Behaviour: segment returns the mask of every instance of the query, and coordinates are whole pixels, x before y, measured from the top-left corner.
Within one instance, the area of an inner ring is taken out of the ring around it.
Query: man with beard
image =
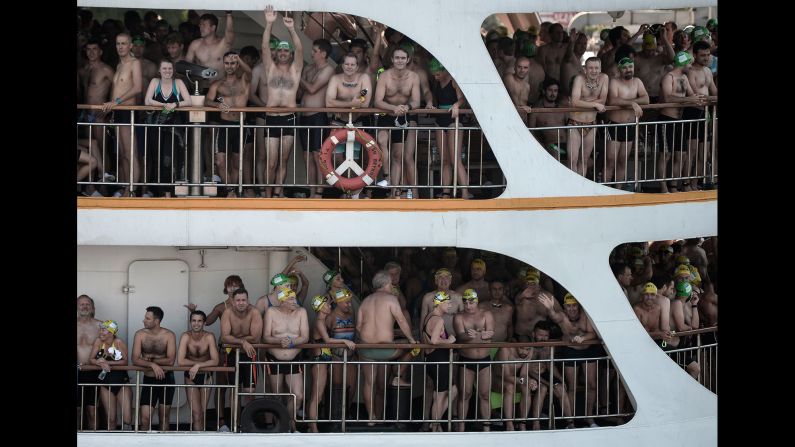
[[[199,373],[199,368],[218,366],[219,354],[214,333],[204,330],[207,315],[202,311],[192,311],[190,315],[190,329],[181,335],[178,349],[177,366],[191,366],[190,370],[184,372],[185,385],[211,385],[210,373]],[[205,427],[204,422],[208,397],[210,389],[204,388],[194,388],[190,387],[185,390],[190,406],[192,418],[192,424],[191,429],[195,431],[203,431]]]
[[[544,147],[550,155],[560,160],[562,154],[565,154],[565,149],[567,142],[567,132],[553,129],[532,131],[534,135]],[[558,80],[553,78],[546,78],[542,84],[542,98],[533,106],[543,108],[557,108],[561,107],[560,84]],[[566,112],[558,112],[554,113],[531,113],[528,125],[530,128],[543,127],[562,127],[566,125]]]
[[[634,76],[634,60],[630,57],[624,57],[616,62],[621,76],[610,79],[607,105],[625,106],[630,105],[633,110],[621,109],[608,111],[606,115],[609,124],[633,123],[644,114],[639,104],[649,104],[649,96],[642,81]],[[612,181],[615,169],[615,179],[618,183],[626,179],[627,158],[631,147],[636,137],[635,126],[628,125],[619,127],[608,127],[607,131],[610,137],[607,148],[604,176],[604,182]]]
[[[281,305],[267,309],[265,314],[263,327],[262,338],[265,343],[280,344],[282,348],[267,348],[266,355],[267,360],[271,362],[291,362],[300,354],[301,349],[294,349],[295,345],[306,343],[309,339],[309,327],[306,309],[299,307],[295,293],[290,289],[283,289],[277,295]],[[278,364],[268,365],[270,391],[278,393],[291,393],[295,395],[295,399],[291,398],[287,399],[288,414],[296,414],[296,405],[300,407],[303,403],[303,374],[300,364]],[[291,430],[295,431],[295,419],[290,419]],[[281,388],[283,376],[286,384],[286,389]]]
[[[279,41],[275,48],[276,56],[274,60],[270,46],[271,31],[278,15],[274,10],[272,5],[267,5],[264,11],[266,24],[262,40],[262,58],[265,76],[268,82],[267,107],[284,107],[293,108],[297,106],[296,98],[304,62],[302,43],[294,28],[294,21],[292,17],[283,17],[283,22],[290,34],[293,45],[286,41]],[[259,177],[270,183],[283,184],[287,171],[287,164],[293,147],[296,119],[295,112],[266,112],[266,125],[278,127],[265,129],[270,132],[267,137],[267,163],[266,172]],[[279,187],[265,187],[264,197],[283,197],[283,189]]]

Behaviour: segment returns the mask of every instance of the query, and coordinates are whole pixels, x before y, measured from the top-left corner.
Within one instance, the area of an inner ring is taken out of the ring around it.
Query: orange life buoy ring
[[[322,144],[319,155],[320,161],[320,168],[325,178],[327,183],[344,191],[349,192],[361,189],[374,182],[383,164],[381,151],[373,137],[358,128],[339,128],[332,131],[330,135]],[[335,170],[332,160],[332,156],[334,149],[338,144],[347,142],[351,137],[367,151],[368,159],[367,167],[363,169],[351,159],[347,159]],[[357,176],[348,178],[341,174],[348,169],[352,169]]]

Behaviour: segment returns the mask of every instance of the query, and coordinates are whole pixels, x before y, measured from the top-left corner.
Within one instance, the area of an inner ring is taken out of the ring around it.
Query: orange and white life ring
[[[320,169],[329,185],[335,186],[343,191],[348,192],[362,189],[374,182],[383,164],[381,151],[373,137],[360,129],[352,128],[340,128],[332,131],[330,135],[322,144],[319,155],[320,161]],[[368,161],[367,167],[362,169],[353,158],[353,145],[354,141],[359,143],[366,149]],[[342,143],[346,144],[345,160],[335,169],[332,160],[335,147]],[[341,175],[350,168],[357,176],[349,178]]]

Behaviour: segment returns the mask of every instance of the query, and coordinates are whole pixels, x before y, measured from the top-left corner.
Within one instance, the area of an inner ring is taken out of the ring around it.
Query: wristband
[[[116,99],[114,100],[117,105],[121,105],[122,101],[123,100],[119,97],[116,97],[118,98],[114,98]]]

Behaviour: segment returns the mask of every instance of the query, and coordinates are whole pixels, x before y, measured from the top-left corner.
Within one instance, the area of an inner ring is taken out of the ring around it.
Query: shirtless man
[[[550,42],[538,48],[538,54],[537,58],[543,67],[547,77],[561,79],[561,67],[568,45],[563,42],[565,32],[561,23],[553,23],[549,28]]]
[[[390,111],[389,115],[378,116],[376,125],[384,129],[378,131],[378,142],[382,150],[389,148],[391,163],[389,174],[391,185],[416,185],[416,179],[414,163],[414,154],[404,150],[404,131],[399,129],[389,130],[393,127],[404,128],[408,126],[409,122],[417,120],[416,115],[408,115],[409,110],[420,107],[420,79],[416,73],[406,68],[410,57],[408,52],[402,48],[396,48],[392,56],[392,67],[381,74],[377,84],[374,99],[376,108],[385,109]],[[400,195],[400,189],[395,189],[392,194],[395,198]],[[405,168],[405,179],[402,175]]]
[[[606,115],[609,124],[626,123],[633,123],[643,115],[641,104],[649,104],[649,96],[642,81],[634,76],[634,61],[628,57],[624,57],[616,63],[621,76],[610,80],[608,92],[608,105],[631,106],[632,110],[624,109],[608,111]],[[608,127],[607,131],[610,137],[607,147],[604,177],[605,182],[612,182],[614,170],[616,182],[623,182],[627,177],[627,159],[636,136],[635,127],[628,125],[620,127]]]
[[[526,277],[526,286],[514,299],[516,314],[516,320],[515,333],[518,341],[530,341],[532,338],[532,331],[538,321],[548,318],[550,314],[540,300],[542,296],[551,296],[548,291],[542,289],[539,284],[540,280],[540,276],[536,270],[528,270]],[[553,306],[556,311],[560,311],[562,309],[557,301],[553,299]]]
[[[132,55],[131,50],[132,45],[130,35],[123,32],[116,36],[116,47],[120,61],[114,74],[111,95],[112,100],[103,104],[102,111],[107,113],[118,105],[130,106],[139,104],[138,98],[143,89],[141,66],[140,61]],[[132,154],[132,143],[130,126],[116,126],[118,140],[120,144],[118,157],[119,163],[118,181],[123,184],[130,182],[130,163],[132,163],[133,177],[134,182],[140,181],[141,173],[139,158],[137,154]],[[113,122],[118,124],[131,123],[131,110],[114,111]],[[114,195],[115,197],[126,196],[130,194],[129,186],[124,186],[122,190],[117,191]]]
[[[719,93],[714,82],[711,68],[711,46],[706,40],[699,40],[693,44],[694,63],[686,72],[688,81],[695,95],[715,96]],[[704,122],[700,121],[688,124],[689,128],[685,130],[686,137],[690,138],[689,145],[694,154],[692,157],[693,175],[697,176],[706,174],[705,163],[705,147],[712,138],[712,125],[711,121]],[[683,109],[682,119],[698,119],[703,120],[705,116],[705,108],[687,107]],[[692,178],[689,184],[685,183],[684,191],[697,190],[698,178]],[[697,147],[697,151],[692,149]]]
[[[683,175],[689,175],[690,167],[684,158],[687,154],[683,152],[688,149],[681,142],[687,138],[683,124],[668,123],[657,126],[658,130],[658,139],[664,142],[663,155],[658,157],[657,167],[659,177],[664,179],[661,183],[661,192],[678,192],[677,182],[665,182],[667,161],[673,152],[673,157],[671,169],[671,176],[678,177]],[[684,69],[693,62],[693,57],[688,51],[680,51],[675,56],[673,69],[662,77],[661,85],[662,103],[676,103],[693,104],[702,107],[706,104],[706,95],[694,93]],[[678,107],[668,107],[660,110],[659,121],[676,121],[682,119],[683,109]],[[683,160],[686,167],[686,172],[682,172]]]
[[[225,300],[215,305],[206,319],[205,325],[210,325],[220,318],[226,310],[234,306],[233,294],[236,290],[245,288],[242,279],[237,275],[230,275],[225,279],[222,293],[228,296]],[[216,393],[217,403],[216,408],[225,404],[225,388],[219,388]],[[218,385],[224,385],[228,384],[226,373],[216,374],[216,380]],[[228,426],[225,423],[225,418],[222,413],[219,417],[219,431],[230,431]],[[189,312],[194,312],[197,308],[196,303],[190,303],[185,306]],[[217,366],[226,366],[226,355],[220,356]],[[219,353],[222,348],[220,340],[218,345]],[[227,348],[227,353],[231,351],[231,348]]]
[[[559,325],[563,334],[562,341],[572,342],[574,344],[563,347],[558,358],[571,360],[564,362],[564,375],[570,401],[574,406],[577,379],[576,372],[582,370],[586,380],[586,392],[585,423],[591,427],[599,427],[591,417],[596,402],[597,392],[597,360],[589,360],[583,361],[578,359],[607,356],[601,345],[581,345],[583,341],[598,340],[589,317],[582,311],[578,301],[568,292],[564,298],[564,312],[555,310],[553,304],[557,301],[549,295],[539,297],[539,301],[549,312],[550,320]]]
[[[97,371],[81,371],[80,366],[89,364],[90,356],[94,341],[98,338],[101,321],[93,317],[95,313],[94,300],[87,295],[80,295],[77,299],[77,382],[89,384],[96,382]],[[88,430],[96,430],[96,387],[88,385],[84,387],[78,387],[77,394],[77,428],[82,430],[82,409],[85,408],[86,412]]]
[[[311,40],[315,41],[321,39],[328,41],[333,40],[342,44],[351,39],[355,38],[357,34],[357,25],[353,16],[347,14],[327,12],[302,12],[301,28],[305,35]],[[345,51],[339,44],[333,51],[330,49],[327,56],[332,58],[338,65]]]
[[[499,342],[504,342],[513,337],[514,331],[513,325],[514,307],[505,297],[505,285],[502,281],[494,280],[489,284],[490,300],[482,301],[479,302],[479,307],[484,310],[491,310],[494,320],[494,334],[490,341]]]
[[[289,362],[295,360],[301,351],[293,346],[307,343],[309,339],[309,325],[306,309],[299,307],[295,293],[290,289],[283,289],[276,295],[281,305],[267,309],[264,319],[262,337],[264,343],[279,344],[286,349],[267,348],[266,359],[271,362]],[[288,414],[294,415],[297,407],[303,407],[303,376],[300,364],[276,364],[268,366],[270,390],[277,393],[285,392],[294,394],[296,399],[288,398],[287,402]],[[294,417],[290,422],[291,430],[296,430]],[[281,388],[283,377],[286,384],[286,389]]]
[[[201,38],[192,41],[189,46],[185,59],[189,62],[215,69],[219,75],[224,72],[223,56],[232,49],[235,37],[233,26],[232,11],[226,11],[226,23],[225,32],[223,37],[219,37],[216,33],[219,21],[217,16],[207,13],[199,17],[199,27]],[[207,87],[210,82],[217,79],[200,80],[201,87]]]
[[[571,37],[565,51],[560,69],[561,80],[560,91],[561,96],[570,96],[570,90],[574,77],[580,74],[584,74],[581,61],[587,47],[588,38],[585,34],[572,29],[571,32]]]
[[[506,88],[513,103],[519,111],[523,121],[527,122],[527,116],[530,112],[529,100],[529,96],[531,88],[531,84],[526,81],[529,70],[530,62],[529,58],[520,55],[515,61],[513,73],[506,74],[503,79]]]
[[[190,315],[190,329],[181,335],[178,349],[177,366],[191,366],[190,370],[184,372],[184,382],[188,385],[211,385],[210,373],[199,373],[200,368],[218,366],[219,354],[214,333],[204,330],[207,317],[203,311],[192,311]],[[186,393],[190,406],[192,418],[192,424],[191,429],[195,431],[203,431],[205,427],[204,420],[206,412],[207,400],[210,389],[206,388],[187,388]]]
[[[336,74],[330,77],[325,94],[325,107],[334,107],[357,108],[368,107],[371,101],[373,92],[371,78],[367,73],[360,72],[358,59],[355,53],[349,53],[344,56],[342,64],[342,73]],[[333,125],[341,126],[348,122],[347,114],[335,113],[332,121]],[[361,114],[353,113],[351,119],[355,126],[362,125]]]
[[[233,294],[233,306],[221,316],[221,342],[225,344],[234,344],[241,345],[241,348],[235,348],[239,351],[239,361],[244,362],[252,362],[257,360],[256,350],[251,344],[260,342],[263,332],[263,320],[256,308],[250,304],[247,290],[241,287],[235,290]],[[237,366],[238,372],[238,379],[242,392],[254,392],[257,381],[257,369],[256,365],[245,363],[236,364],[236,350],[227,350],[225,357],[225,366]],[[252,396],[244,396],[240,401],[243,406],[254,398]],[[234,383],[235,377],[227,377],[228,383]]]
[[[660,86],[661,80],[666,71],[666,67],[672,63],[674,58],[674,52],[670,42],[667,38],[657,39],[653,34],[644,34],[643,41],[642,51],[635,54],[635,76],[641,80],[646,88],[649,94],[651,104],[655,104],[660,102]],[[658,47],[662,44],[663,52],[658,52]],[[667,28],[660,28],[661,32]],[[650,112],[655,109],[647,111]]]
[[[115,71],[101,60],[102,49],[98,40],[89,40],[84,47],[87,61],[86,65],[80,69],[79,76],[85,97],[85,104],[91,104],[100,105],[105,103],[109,98]],[[105,166],[103,150],[99,149],[104,142],[103,136],[105,132],[105,126],[91,126],[91,138],[99,144],[90,146],[93,150],[89,153],[96,158],[100,173],[104,173]],[[107,123],[107,115],[97,110],[84,110],[81,120],[91,123]],[[104,177],[111,181],[115,180],[106,175]]]
[[[276,58],[273,58],[269,43],[273,26],[278,16],[271,5],[267,5],[264,11],[266,23],[263,35],[261,51],[265,75],[268,82],[267,107],[297,107],[296,96],[300,84],[303,61],[302,43],[294,28],[294,20],[290,17],[283,17],[283,22],[290,34],[293,44],[281,40],[276,46]],[[269,133],[267,139],[267,164],[266,171],[261,177],[268,183],[283,184],[287,171],[287,164],[293,147],[295,130],[291,127],[281,128],[277,126],[295,126],[297,117],[294,112],[279,113],[269,112],[266,115],[266,124],[275,127],[267,129]],[[265,187],[264,197],[283,197],[282,187]]]
[[[134,335],[132,357],[133,365],[147,368],[144,372],[143,385],[140,396],[140,412],[141,418],[140,427],[144,430],[152,430],[151,421],[151,409],[159,406],[159,431],[170,431],[170,412],[171,404],[175,391],[174,387],[155,387],[146,385],[175,385],[174,371],[165,372],[161,366],[173,366],[176,358],[176,337],[173,331],[160,326],[164,314],[162,308],[155,306],[146,307],[145,316],[143,322],[144,328],[137,331]]]
[[[568,132],[559,129],[555,130],[539,130],[532,132],[549,154],[556,158],[560,161],[561,155],[565,154],[565,150]],[[546,78],[541,85],[542,93],[542,98],[533,106],[544,108],[560,108],[562,102],[560,94],[560,85],[559,81],[553,78]],[[544,127],[562,127],[566,125],[567,112],[558,112],[556,113],[536,113],[530,114],[530,118],[527,126],[531,128]]]
[[[649,24],[642,24],[634,35],[630,36],[629,31],[622,26],[618,26],[610,30],[608,35],[608,39],[611,45],[611,49],[603,53],[599,56],[602,62],[601,68],[603,73],[607,73],[608,77],[612,78],[618,75],[616,63],[616,53],[622,45],[632,45],[633,41],[649,29]]]
[[[456,288],[456,293],[463,294],[464,290],[471,288],[477,292],[478,300],[481,301],[486,301],[491,299],[489,282],[484,279],[486,271],[486,264],[484,260],[479,258],[471,260],[470,275],[470,280]]]
[[[609,80],[607,75],[601,72],[601,60],[597,57],[589,57],[585,63],[585,74],[580,74],[575,77],[572,87],[571,103],[572,107],[592,108],[596,111],[571,112],[568,121],[568,125],[583,126],[589,126],[595,123],[597,112],[604,112],[608,91]],[[579,128],[569,130],[568,145],[569,168],[585,177],[590,156],[593,149],[595,132],[593,128]]]
[[[529,365],[528,369],[527,386],[534,391],[533,418],[540,418],[542,405],[549,389],[549,370],[550,362],[536,362]],[[560,372],[560,366],[555,364],[552,376],[553,395],[559,400],[564,418],[572,416],[572,405]],[[548,320],[539,320],[534,327],[532,341],[537,342],[545,342],[550,341],[550,335],[554,325]],[[551,346],[533,348],[528,360],[549,360],[551,356]],[[534,420],[532,426],[532,430],[540,430],[540,420]],[[574,421],[570,418],[566,429],[575,429]],[[523,424],[520,422],[520,429]]]
[[[633,305],[633,309],[641,324],[656,344],[666,350],[668,342],[672,341],[672,336],[669,323],[669,315],[666,315],[659,303],[657,294],[658,290],[654,284],[650,283],[644,287],[643,300],[637,304]]]
[[[215,160],[222,183],[234,184],[239,182],[240,146],[240,132],[239,125],[241,116],[240,112],[229,112],[230,108],[245,107],[248,100],[251,81],[251,69],[240,59],[238,54],[234,52],[228,52],[223,57],[224,70],[226,75],[225,79],[213,81],[205,98],[205,106],[221,109],[220,118],[220,124],[235,126],[230,128],[219,128],[216,134],[216,149]],[[244,162],[244,182],[250,183],[250,164]],[[250,143],[250,129],[243,129],[244,148]],[[231,186],[226,197],[237,197],[236,190]]]
[[[454,325],[456,332],[456,339],[462,343],[482,343],[491,341],[494,334],[495,321],[491,311],[482,309],[478,305],[478,293],[473,289],[469,288],[463,291],[464,312],[456,314],[454,318]],[[473,385],[477,381],[478,406],[481,418],[489,419],[490,415],[491,363],[464,363],[464,367],[460,369],[459,383],[462,393],[460,401],[459,416],[462,420],[466,418]],[[491,358],[489,354],[490,348],[484,347],[459,350],[461,362],[490,362]],[[483,425],[483,431],[490,431],[490,423],[486,422]],[[458,431],[464,431],[464,422],[458,424]]]
[[[424,295],[421,302],[421,310],[420,321],[425,321],[428,314],[433,312],[434,306],[433,300],[435,295],[439,290],[449,294],[451,304],[449,308],[449,312],[442,315],[445,325],[445,329],[448,334],[455,334],[455,329],[453,323],[453,316],[464,309],[462,298],[461,294],[450,289],[452,278],[451,272],[446,268],[439,268],[434,275],[436,289]]]
[[[394,342],[394,332],[393,327],[396,322],[409,343],[417,343],[412,335],[409,323],[405,318],[397,298],[392,292],[391,278],[387,271],[381,270],[373,276],[372,285],[374,292],[365,298],[357,313],[356,322],[356,332],[359,339],[356,343],[371,343],[388,344]],[[384,381],[376,379],[385,376],[384,364],[364,366],[364,383],[363,398],[371,421],[382,419],[381,411],[383,407],[384,393]],[[359,347],[358,352],[363,361],[382,361],[394,359],[402,354],[402,350],[393,348],[363,348]],[[373,426],[373,422],[367,424]]]
[[[184,47],[183,38],[181,34],[177,32],[173,32],[166,37],[164,41],[165,45],[166,52],[169,58],[175,63],[184,60],[186,60],[186,56],[184,52]]]
[[[313,42],[312,51],[312,63],[305,67],[300,81],[300,85],[303,92],[301,106],[309,108],[321,108],[326,106],[326,90],[334,70],[327,61],[332,49],[329,41],[325,39],[318,39]],[[307,165],[307,183],[321,185],[325,183],[320,168],[319,152],[323,142],[329,133],[328,129],[316,128],[311,128],[301,132],[302,144]],[[328,115],[324,112],[304,112],[300,120],[302,125],[327,127],[329,123]],[[323,187],[310,187],[310,198],[322,198]],[[311,159],[307,156],[311,153]]]

